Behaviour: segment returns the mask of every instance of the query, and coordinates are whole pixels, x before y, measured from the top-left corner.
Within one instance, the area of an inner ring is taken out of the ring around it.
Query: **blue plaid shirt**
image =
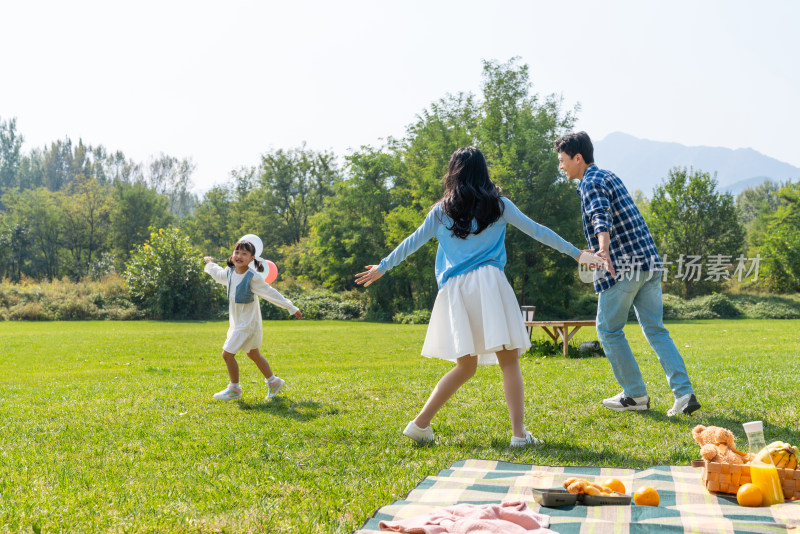
[[[612,172],[600,169],[592,163],[585,171],[577,191],[581,201],[583,229],[590,249],[599,250],[599,242],[595,234],[609,231],[610,237],[609,253],[618,278],[625,273],[640,271],[658,271],[664,269],[651,234],[642,216],[621,180]],[[600,293],[612,287],[617,281],[607,272],[601,271],[594,281],[595,292]]]

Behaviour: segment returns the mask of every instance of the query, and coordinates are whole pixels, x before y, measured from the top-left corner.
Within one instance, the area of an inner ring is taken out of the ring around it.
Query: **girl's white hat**
[[[278,275],[277,266],[272,261],[266,260],[261,257],[260,256],[263,251],[263,243],[259,237],[253,234],[248,234],[241,237],[239,241],[246,241],[252,243],[255,249],[255,255],[254,260],[264,263],[265,273],[258,273],[264,277],[268,284],[275,281]],[[251,269],[256,270],[254,262],[252,262],[247,266]]]

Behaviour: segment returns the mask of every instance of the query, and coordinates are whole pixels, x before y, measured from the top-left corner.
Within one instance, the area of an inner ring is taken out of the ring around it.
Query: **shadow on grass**
[[[718,415],[704,415],[701,410],[689,416],[681,416],[669,417],[663,412],[651,410],[641,412],[641,416],[646,417],[654,421],[666,421],[686,427],[688,432],[697,425],[722,427],[732,431],[736,437],[738,448],[744,450],[747,446],[747,440],[742,426],[744,422],[763,420],[765,436],[768,442],[778,439],[792,443],[800,442],[800,431],[795,427],[775,425],[764,419],[763,414],[736,411],[734,417]]]
[[[535,452],[545,463],[536,465],[595,467],[616,467],[630,469],[642,469],[653,465],[652,458],[641,456],[610,451],[606,449],[600,450],[579,446],[572,442],[546,441],[539,445],[532,445],[520,448],[510,447],[509,441],[493,439],[491,443],[491,448],[499,452],[508,452],[521,454],[525,452]],[[461,444],[467,448],[475,447],[479,444],[466,442]],[[524,463],[528,463],[527,458]]]
[[[414,445],[415,449],[430,446],[444,446],[461,449],[465,458],[474,458],[497,459],[497,454],[509,453],[518,459],[503,459],[511,462],[520,461],[525,464],[560,466],[603,467],[618,467],[632,469],[643,469],[656,465],[651,456],[637,455],[577,445],[573,442],[545,440],[542,444],[519,447],[510,447],[510,433],[508,438],[492,438],[488,441],[480,436],[457,435],[451,436],[443,435],[435,445]],[[531,462],[527,453],[535,453],[538,461]]]
[[[338,409],[326,406],[316,401],[305,401],[297,402],[285,397],[276,397],[271,400],[267,400],[257,403],[250,403],[243,401],[238,402],[239,409],[243,411],[255,411],[262,412],[303,422],[310,421],[322,416],[335,415],[339,413]]]
[[[492,439],[488,448],[486,442],[480,439],[468,437],[456,441],[453,445],[466,450],[470,450],[474,457],[475,452],[489,448],[499,452],[509,452],[514,453],[533,452],[545,461],[545,465],[562,466],[615,467],[644,469],[657,465],[689,465],[683,458],[663,458],[655,463],[652,455],[640,455],[579,446],[571,442],[547,441],[540,445],[532,445],[518,449],[510,447],[509,442],[502,439]],[[666,422],[686,428],[687,435],[691,435],[691,429],[700,424],[707,426],[719,426],[731,430],[736,436],[736,441],[739,449],[747,450],[747,440],[742,427],[742,422],[760,420],[761,414],[736,412],[734,416],[705,416],[700,412],[687,416],[668,417],[665,412],[657,410],[635,412],[636,416],[645,417],[655,423]],[[764,430],[768,440],[779,439],[792,443],[800,442],[800,432],[796,428],[775,425],[764,419]]]

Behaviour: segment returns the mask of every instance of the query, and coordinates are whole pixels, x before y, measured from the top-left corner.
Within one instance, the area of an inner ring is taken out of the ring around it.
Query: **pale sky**
[[[401,137],[419,112],[448,93],[480,92],[482,59],[504,62],[515,56],[530,67],[534,93],[562,95],[565,109],[581,104],[576,128],[586,130],[595,140],[617,130],[651,140],[733,148],[747,147],[800,167],[797,127],[800,122],[799,2],[791,0],[658,1],[654,0],[502,1],[438,0],[358,1],[90,1],[2,0],[0,7],[0,119],[16,118],[26,152],[64,137],[121,151],[138,162],[163,152],[179,158],[191,157],[198,166],[193,178],[197,192],[227,181],[231,170],[257,164],[264,151],[301,146],[343,154],[364,144],[377,145],[387,136]]]

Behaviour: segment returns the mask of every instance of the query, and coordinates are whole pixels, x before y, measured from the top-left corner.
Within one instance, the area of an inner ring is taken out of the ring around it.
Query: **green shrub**
[[[366,310],[366,300],[362,293],[354,292],[343,292],[339,293],[320,288],[310,289],[303,289],[296,286],[278,290],[301,310],[305,319],[316,320],[359,320],[364,318]],[[262,315],[265,319],[272,320],[286,319],[290,317],[285,310],[274,305],[261,298]]]
[[[571,301],[567,315],[568,318],[573,319],[592,319],[596,318],[598,297],[594,292],[589,292],[585,293],[581,293]]]
[[[676,295],[668,294],[663,294],[663,318],[673,320],[681,319],[685,308],[685,301]]]
[[[796,319],[800,318],[800,305],[792,306],[789,304],[779,302],[767,301],[761,301],[748,306],[745,310],[745,314],[748,318],[763,319]]]
[[[105,314],[104,318],[110,320],[136,320],[145,318],[144,312],[140,310],[131,304],[127,306],[115,306],[105,309]]]
[[[344,300],[340,302],[338,313],[342,319],[359,319],[363,318],[365,311],[365,303],[355,300]]]
[[[717,317],[722,318],[738,318],[742,316],[742,313],[730,298],[722,294],[714,293],[710,295],[696,299],[704,311],[706,310]]]
[[[522,357],[549,357],[554,356],[559,357],[563,357],[563,346],[561,341],[555,342],[550,339],[534,339],[530,349],[523,354]],[[601,357],[606,357],[602,347],[596,351],[589,351],[581,352],[579,346],[573,343],[569,343],[567,357],[573,359],[578,358]]]
[[[20,302],[20,303],[10,308],[7,313],[6,318],[9,320],[28,320],[32,321],[51,320],[55,319],[52,313],[48,310],[39,302]]]
[[[201,253],[191,245],[188,238],[177,228],[168,228],[152,232],[148,241],[135,249],[126,265],[125,277],[127,281],[131,299],[145,314],[148,318],[165,319],[184,318],[208,318],[214,315],[214,311],[218,306],[218,294],[213,291],[216,284],[205,272]]]
[[[791,297],[771,295],[745,294],[739,293],[730,295],[714,294],[689,300],[684,300],[674,295],[665,294],[663,299],[664,305],[664,318],[685,320],[727,318],[738,318],[789,319],[800,318],[800,301]]]
[[[423,310],[416,310],[410,313],[405,313],[399,312],[394,315],[392,319],[393,323],[406,324],[427,324],[430,322],[431,314],[430,310],[425,309]]]
[[[700,320],[722,318],[738,318],[743,316],[742,312],[731,298],[725,295],[714,293],[714,294],[689,300],[684,300],[674,295],[664,295],[664,319]]]
[[[86,279],[77,283],[67,279],[48,281],[35,281],[25,278],[19,283],[11,283],[7,281],[0,282],[0,320],[75,320],[104,319],[127,320],[143,318],[143,314],[136,309],[129,297],[125,281],[117,275],[111,275],[99,280]]]
[[[85,320],[98,319],[100,315],[99,309],[96,304],[89,299],[76,296],[71,297],[54,302],[54,316],[61,320]]]

